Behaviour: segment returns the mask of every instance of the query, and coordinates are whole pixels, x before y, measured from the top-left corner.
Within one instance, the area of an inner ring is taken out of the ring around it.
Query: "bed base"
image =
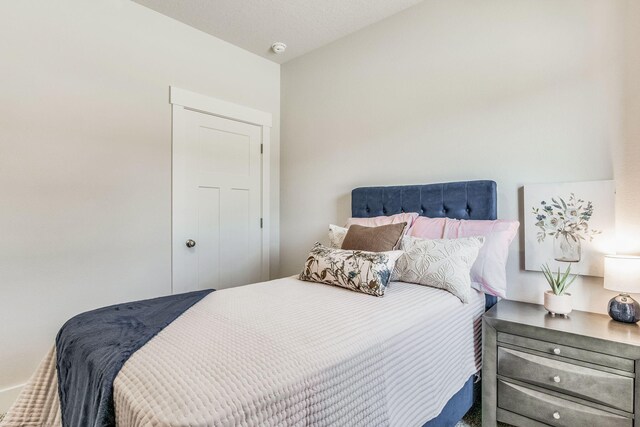
[[[453,427],[458,423],[471,408],[480,396],[480,383],[477,379],[476,375],[472,375],[463,386],[447,403],[439,415],[425,423],[422,427]]]

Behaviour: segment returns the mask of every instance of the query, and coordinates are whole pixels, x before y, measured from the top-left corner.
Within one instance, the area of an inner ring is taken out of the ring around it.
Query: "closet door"
[[[261,207],[262,203],[262,127],[215,116],[183,108],[174,109],[173,186],[173,292],[177,293],[209,288],[221,289],[261,281],[263,268]]]

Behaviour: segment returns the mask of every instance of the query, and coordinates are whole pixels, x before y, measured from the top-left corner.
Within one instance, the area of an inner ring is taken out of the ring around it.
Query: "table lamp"
[[[631,293],[640,293],[640,256],[609,255],[605,256],[604,288],[610,290],[620,292],[620,294],[609,301],[608,308],[608,312],[611,318],[617,321],[627,323],[637,323],[640,319],[640,304],[628,295]]]

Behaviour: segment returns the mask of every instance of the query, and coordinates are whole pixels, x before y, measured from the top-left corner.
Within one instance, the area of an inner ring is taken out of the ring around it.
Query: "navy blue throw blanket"
[[[75,426],[115,426],[115,414],[113,396],[113,383],[118,373],[128,358],[184,312],[214,290],[205,290],[110,306],[87,312],[74,317],[64,324],[56,338],[58,386],[63,427]]]

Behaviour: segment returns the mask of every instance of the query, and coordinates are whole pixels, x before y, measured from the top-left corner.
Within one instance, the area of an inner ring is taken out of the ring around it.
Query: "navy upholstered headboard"
[[[370,217],[394,215],[403,212],[417,212],[422,216],[433,217],[445,217],[457,219],[493,220],[497,218],[497,186],[494,181],[484,180],[434,184],[379,187],[363,187],[352,190],[352,217]],[[487,309],[494,305],[497,301],[496,297],[486,294],[486,303]]]

